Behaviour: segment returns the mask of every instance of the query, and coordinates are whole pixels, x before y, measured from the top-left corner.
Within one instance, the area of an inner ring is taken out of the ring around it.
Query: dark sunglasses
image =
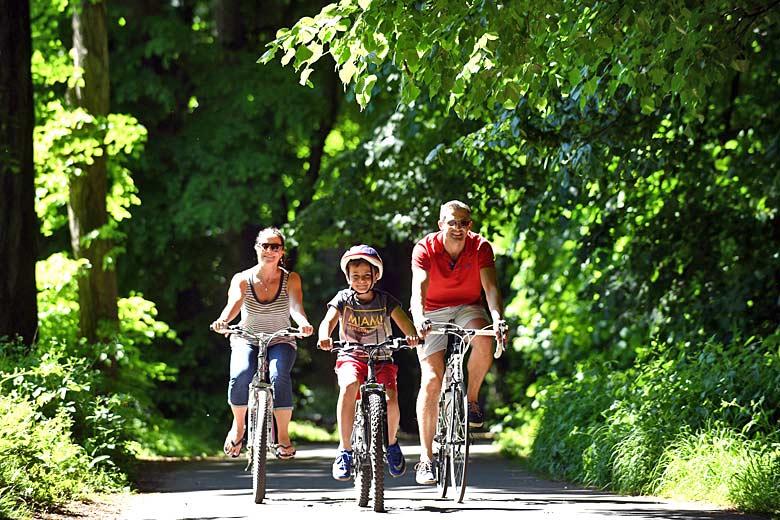
[[[472,221],[470,219],[454,220],[454,219],[446,222],[446,226],[447,225],[451,227],[466,228],[470,225]]]
[[[260,243],[259,245],[264,251],[268,251],[269,249],[274,252],[276,252],[283,248],[283,244],[273,243]]]

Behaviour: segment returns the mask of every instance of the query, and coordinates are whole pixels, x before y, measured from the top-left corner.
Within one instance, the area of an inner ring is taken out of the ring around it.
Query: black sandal
[[[244,442],[243,438],[237,443],[230,439],[230,434],[229,432],[227,438],[226,436],[226,441],[223,447],[223,450],[226,455],[232,458],[236,458],[240,456],[241,450],[243,448]],[[234,453],[228,446],[228,440],[233,448],[239,448],[238,452]]]
[[[283,445],[279,444],[275,451],[275,455],[278,459],[283,460],[289,460],[294,458],[297,452],[294,446],[290,445]],[[292,452],[285,453],[285,452],[281,450],[287,450],[292,448]]]

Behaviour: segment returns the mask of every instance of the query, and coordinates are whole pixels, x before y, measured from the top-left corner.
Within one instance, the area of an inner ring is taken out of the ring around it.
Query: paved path
[[[679,503],[647,497],[629,497],[570,487],[565,484],[541,480],[520,469],[516,463],[502,458],[490,444],[473,445],[469,474],[469,484],[463,504],[439,498],[435,486],[420,486],[415,483],[412,467],[419,455],[419,447],[403,446],[409,467],[405,476],[397,479],[386,477],[385,513],[376,513],[370,508],[359,508],[355,502],[353,484],[335,481],[330,476],[330,466],[335,453],[335,446],[298,446],[298,456],[292,461],[269,460],[267,497],[263,504],[254,505],[251,495],[251,475],[244,471],[245,459],[218,458],[194,462],[166,463],[150,474],[156,477],[145,484],[155,491],[133,495],[120,517],[124,520],[220,520],[257,519],[292,520],[300,518],[339,518],[343,520],[381,516],[410,518],[433,518],[430,513],[447,513],[447,519],[484,520],[500,518],[549,520],[559,518],[598,519],[751,520],[769,518],[731,513],[703,504]]]

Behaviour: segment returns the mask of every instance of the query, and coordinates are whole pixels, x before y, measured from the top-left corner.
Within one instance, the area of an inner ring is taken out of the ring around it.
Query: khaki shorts
[[[426,311],[425,318],[435,323],[439,323],[453,321],[457,326],[466,327],[473,319],[481,319],[485,322],[481,326],[486,325],[490,323],[489,316],[482,305],[458,305],[460,306],[447,307],[427,312]],[[427,335],[423,345],[417,347],[417,352],[419,359],[424,359],[436,352],[445,350],[447,345],[447,335]]]

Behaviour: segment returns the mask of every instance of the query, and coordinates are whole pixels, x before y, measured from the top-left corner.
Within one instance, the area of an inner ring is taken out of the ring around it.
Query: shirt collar
[[[443,243],[444,231],[440,231],[436,232],[433,238],[432,250],[436,254],[446,254]],[[473,231],[468,231],[466,235],[464,250],[464,252],[470,248],[471,242],[471,238],[473,235]]]

